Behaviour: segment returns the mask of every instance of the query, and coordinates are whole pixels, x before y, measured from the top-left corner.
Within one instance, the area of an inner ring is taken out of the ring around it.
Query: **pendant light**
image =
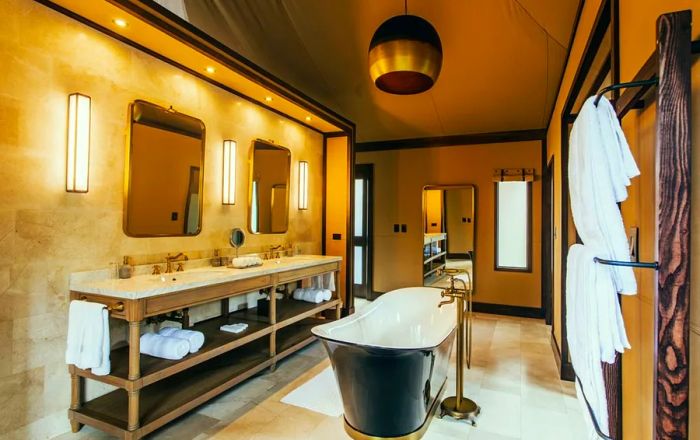
[[[442,48],[439,36],[434,27],[425,19],[407,13],[407,3],[405,3],[405,14],[392,17],[381,24],[372,37],[369,49],[369,65],[370,75],[376,86],[381,90],[391,94],[406,95],[421,93],[430,89],[436,81],[441,70],[442,58]]]

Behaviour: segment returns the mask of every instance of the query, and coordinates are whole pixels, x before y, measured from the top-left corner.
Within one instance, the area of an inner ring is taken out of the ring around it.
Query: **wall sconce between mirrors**
[[[222,204],[227,205],[235,205],[235,200],[236,167],[236,161],[237,143],[232,140],[225,140],[223,143],[223,175]]]
[[[307,161],[299,161],[299,192],[298,196],[299,204],[299,210],[304,210],[308,209],[308,171],[309,165]]]
[[[88,193],[89,171],[90,134],[91,116],[91,97],[78,93],[69,94],[68,105],[67,155],[66,162],[66,192]]]
[[[127,152],[125,176],[126,193],[124,215],[124,232],[131,237],[188,236],[200,234],[202,221],[204,153],[205,149],[205,127],[202,121],[193,117],[143,101],[137,100],[130,106],[130,140]]]
[[[291,153],[289,149],[260,139],[253,141],[250,157],[251,163],[248,226],[250,232],[254,234],[265,234],[286,233],[288,226],[289,202],[289,187],[291,160]]]

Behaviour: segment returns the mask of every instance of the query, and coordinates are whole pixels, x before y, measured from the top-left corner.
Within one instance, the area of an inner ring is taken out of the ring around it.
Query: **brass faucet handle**
[[[184,271],[183,263],[181,262],[179,263],[178,264],[178,265],[176,269],[177,272],[181,272]]]
[[[152,275],[157,275],[161,274],[161,270],[160,266],[156,264],[155,266],[154,264],[152,271]]]

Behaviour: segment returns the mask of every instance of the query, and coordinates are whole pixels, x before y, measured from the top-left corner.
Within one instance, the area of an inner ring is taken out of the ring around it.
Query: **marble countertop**
[[[213,285],[314,266],[341,261],[342,257],[332,256],[310,255],[301,255],[264,261],[263,265],[251,268],[239,269],[223,267],[197,267],[180,272],[156,275],[144,274],[134,276],[128,279],[114,279],[113,271],[108,269],[95,271],[72,273],[70,280],[70,290],[79,292],[96,294],[123,299],[142,299],[189,289]]]

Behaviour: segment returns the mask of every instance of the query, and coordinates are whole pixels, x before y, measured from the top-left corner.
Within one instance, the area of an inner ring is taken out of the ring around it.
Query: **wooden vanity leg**
[[[140,378],[140,321],[129,321],[129,369],[128,380],[136,380]],[[140,392],[138,390],[128,392],[128,423],[127,430],[134,431],[140,427],[139,412],[139,402]]]
[[[74,366],[71,366],[71,401],[70,410],[78,410],[82,406],[83,402],[83,378],[74,373]],[[76,433],[82,428],[83,424],[79,423],[71,417],[70,423],[72,432]]]
[[[140,426],[139,414],[139,410],[140,390],[128,392],[128,431],[136,431]]]
[[[270,353],[270,357],[273,359],[272,363],[270,367],[270,371],[275,371],[276,367],[276,336],[277,330],[276,326],[277,320],[276,321],[277,314],[276,310],[277,306],[276,291],[277,286],[273,285],[270,289],[270,295],[269,318],[270,322],[273,326],[273,331],[270,335],[270,345],[269,349]]]

